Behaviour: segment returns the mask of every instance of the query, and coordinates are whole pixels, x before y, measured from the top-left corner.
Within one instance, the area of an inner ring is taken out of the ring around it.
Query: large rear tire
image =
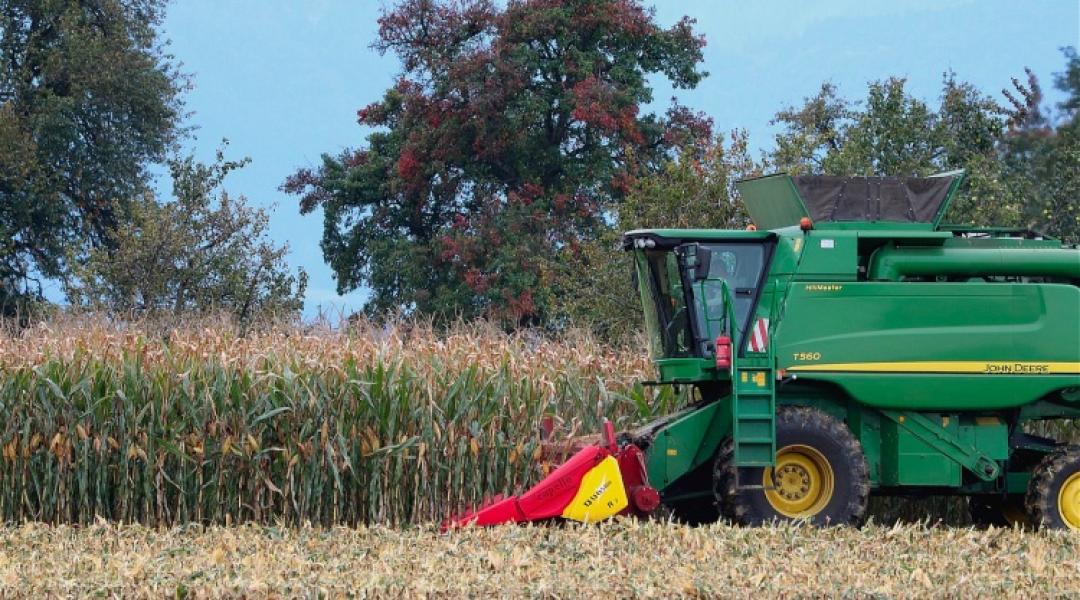
[[[1038,527],[1048,529],[1063,529],[1080,530],[1080,447],[1071,446],[1049,454],[1035,468],[1029,481],[1026,503],[1033,522]]]
[[[761,468],[735,468],[729,459],[722,464],[718,455],[715,484],[723,502],[724,513],[739,524],[757,525],[774,521],[805,520],[815,525],[861,525],[865,517],[869,493],[868,467],[860,444],[844,423],[817,409],[798,407],[783,407],[778,410],[776,425],[777,454],[775,467]]]

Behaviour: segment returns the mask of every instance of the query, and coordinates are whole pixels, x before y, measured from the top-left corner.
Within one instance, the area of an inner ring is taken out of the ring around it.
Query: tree
[[[307,278],[304,270],[292,275],[286,264],[287,246],[276,247],[268,240],[266,212],[249,207],[243,197],[234,198],[220,189],[226,176],[248,162],[225,161],[223,150],[219,150],[215,165],[202,165],[190,158],[170,161],[175,199],[161,204],[150,196],[130,207],[130,221],[108,233],[113,245],[94,248],[74,269],[75,277],[68,290],[69,298],[79,305],[116,312],[144,314],[184,314],[227,311],[243,326],[262,316],[294,316],[302,307]]]
[[[853,111],[848,101],[839,97],[837,87],[826,81],[815,96],[805,99],[802,108],[789,107],[778,112],[770,124],[782,124],[785,129],[774,137],[775,146],[770,155],[770,165],[776,170],[795,175],[822,173],[826,170],[825,159],[840,150],[843,142],[844,129]]]
[[[705,74],[698,70],[704,43],[687,18],[664,30],[638,0],[510,0],[503,9],[490,0],[404,0],[381,16],[377,50],[398,55],[404,72],[382,99],[358,111],[359,123],[376,128],[363,147],[323,158],[320,168],[299,170],[282,188],[301,197],[301,212],[324,209],[323,254],[336,273],[339,292],[370,286],[369,314],[401,309],[443,317],[482,315],[501,317],[511,324],[542,321],[550,315],[553,269],[576,244],[594,239],[609,226],[604,217],[616,209],[638,176],[657,170],[673,149],[709,133],[704,119],[675,104],[666,115],[641,114],[640,106],[652,99],[648,76],[660,73],[680,88],[694,87]]]
[[[744,130],[735,130],[727,137],[719,135],[706,139],[694,147],[684,149],[676,158],[666,161],[658,172],[641,178],[636,182],[618,212],[617,231],[625,231],[641,228],[701,228],[710,229],[741,228],[750,223],[739,203],[735,183],[742,179],[762,175],[761,166],[750,155],[748,133]]]
[[[1025,219],[1033,227],[1071,243],[1080,243],[1080,113],[1080,61],[1075,48],[1063,48],[1067,68],[1055,76],[1055,87],[1066,94],[1066,99],[1057,105],[1060,112],[1057,120],[1050,118],[1042,105],[1043,97],[1037,78],[1029,70],[1026,85],[1014,80],[1016,94],[1005,92],[1017,115],[1010,124],[1004,147],[1004,160],[1014,191],[1031,199],[1026,203]]]
[[[139,197],[146,188],[146,165],[162,161],[180,132],[181,92],[186,85],[161,47],[156,32],[166,0],[0,0],[0,297],[7,311],[15,301],[41,293],[41,279],[63,277],[69,268],[67,258],[108,242],[107,233],[124,220],[131,199]]]
[[[555,290],[557,299],[555,311],[560,320],[580,326],[586,326],[605,339],[624,339],[640,329],[641,300],[631,280],[632,264],[629,254],[620,249],[621,232],[642,228],[686,228],[741,229],[750,223],[738,199],[734,183],[741,179],[761,175],[761,166],[749,156],[747,132],[736,129],[727,140],[721,135],[700,140],[663,164],[657,172],[639,178],[632,186],[625,200],[619,205],[615,224],[595,240],[578,245],[556,269]]]
[[[895,176],[921,176],[962,168],[968,173],[962,191],[945,218],[950,222],[965,224],[1013,226],[1021,225],[1023,200],[1009,184],[1001,159],[1001,147],[1011,115],[1006,109],[967,83],[959,82],[951,72],[943,78],[940,103],[936,109],[907,93],[904,78],[891,78],[869,84],[865,101],[856,104],[838,97],[836,87],[825,83],[816,96],[806,99],[802,107],[792,107],[779,112],[772,123],[784,125],[784,130],[775,136],[775,147],[768,156],[771,168],[796,174],[817,173],[834,175]]]

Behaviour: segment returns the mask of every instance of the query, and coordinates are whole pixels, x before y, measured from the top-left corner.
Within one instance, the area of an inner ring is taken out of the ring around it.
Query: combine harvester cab
[[[975,522],[1002,524],[1022,521],[1045,527],[1080,529],[1080,449],[1032,433],[1032,423],[1080,418],[1080,249],[1029,231],[942,225],[941,221],[962,181],[961,171],[925,178],[803,176],[775,175],[739,182],[739,190],[756,227],[748,230],[637,230],[624,235],[624,248],[634,254],[635,273],[659,384],[690,386],[694,397],[685,409],[620,436],[584,446],[569,462],[525,495],[452,521],[451,526],[566,517],[570,499],[621,486],[627,508],[584,514],[587,522],[622,512],[646,515],[654,504],[651,489],[676,517],[689,522],[708,522],[724,517],[744,525],[798,518],[818,524],[861,524],[869,495],[967,495]],[[634,454],[633,486],[586,476],[610,457],[623,467],[622,454]],[[530,512],[533,497],[572,487],[563,506]]]

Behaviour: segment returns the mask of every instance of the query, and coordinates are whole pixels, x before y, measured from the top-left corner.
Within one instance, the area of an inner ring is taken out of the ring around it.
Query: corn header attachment
[[[487,505],[447,520],[442,527],[448,529],[470,525],[492,525],[552,520],[558,518],[588,523],[603,520],[618,514],[647,515],[659,506],[659,496],[656,490],[648,485],[643,452],[635,445],[627,442],[621,446],[617,443],[612,424],[605,420],[602,443],[584,446],[532,488],[519,496],[497,498]]]

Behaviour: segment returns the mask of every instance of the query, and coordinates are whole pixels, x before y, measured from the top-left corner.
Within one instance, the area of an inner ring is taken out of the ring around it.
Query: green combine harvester
[[[965,495],[975,521],[998,524],[1026,521],[1042,527],[1080,529],[1080,448],[1030,433],[1038,422],[1080,418],[1080,249],[1025,230],[948,226],[940,223],[960,185],[962,172],[924,178],[800,176],[774,175],[740,182],[739,190],[755,225],[747,230],[637,230],[624,235],[624,248],[631,251],[658,379],[651,384],[691,386],[694,401],[682,411],[618,436],[608,423],[599,442],[580,444],[572,457],[531,490],[451,520],[451,526],[566,518],[591,522],[617,514],[647,514],[662,503],[685,521],[706,522],[725,517],[743,525],[803,518],[815,524],[861,524],[870,495]]]

